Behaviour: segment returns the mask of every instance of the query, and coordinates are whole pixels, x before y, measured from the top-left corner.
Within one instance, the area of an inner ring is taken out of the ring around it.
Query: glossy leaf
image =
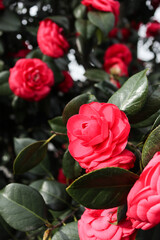
[[[66,224],[67,225],[61,227],[54,235],[52,238],[52,240],[74,240],[72,239],[77,240],[79,240],[78,229],[77,222],[73,222]]]
[[[107,81],[109,81],[109,74],[107,74],[104,70],[98,69],[90,69],[86,70],[86,71],[84,75],[89,79],[96,82]]]
[[[43,160],[46,155],[47,151],[47,146],[46,141],[44,141],[42,140],[29,145],[26,147],[19,153],[14,161],[13,169],[15,174],[21,174],[31,169],[37,165]]]
[[[78,19],[77,21],[76,19],[75,25],[77,32],[81,34],[85,39],[90,39],[93,35],[96,29],[94,25],[89,21],[84,19]]]
[[[1,10],[0,17],[0,30],[3,31],[10,32],[14,31],[18,31],[20,29],[21,23],[19,18],[18,17],[13,11],[5,10],[3,13]]]
[[[148,70],[144,70],[134,75],[126,81],[122,87],[114,94],[111,97],[108,102],[114,104],[118,106],[120,110],[124,111],[125,113],[129,115],[133,115],[140,111],[142,108],[146,100],[148,92],[148,81],[146,75],[146,71]]]
[[[114,15],[112,13],[108,13],[95,11],[89,11],[88,14],[88,18],[92,24],[93,23],[96,26],[106,35],[108,35],[109,32],[113,29],[115,20]]]
[[[20,231],[30,231],[38,228],[43,225],[46,221],[45,217],[46,211],[45,204],[43,199],[41,195],[34,189],[28,186],[21,184],[13,183],[8,185],[7,185],[4,189],[0,191],[0,213],[1,215],[8,224],[12,227]]]
[[[40,192],[44,199],[46,204],[49,205],[50,208],[57,211],[63,210],[69,206],[70,198],[66,191],[66,186],[54,180],[40,180],[33,182],[30,186],[34,188]]]
[[[80,106],[86,103],[88,103],[96,100],[94,96],[95,95],[93,95],[89,93],[86,93],[82,94],[72,99],[65,107],[62,115],[64,123],[66,124],[69,118],[73,115],[78,113]]]
[[[18,155],[18,154],[22,149],[31,144],[36,142],[36,140],[35,139],[27,138],[14,138],[14,149],[16,154]]]
[[[142,128],[150,126],[154,123],[155,120],[156,121],[156,118],[157,120],[157,124],[156,122],[155,123],[155,125],[156,125],[156,123],[158,127],[158,117],[160,114],[160,110],[158,111],[149,117],[142,121],[135,124],[132,124],[132,127],[137,128]],[[156,126],[154,127],[154,125],[152,128],[155,128]]]
[[[60,117],[56,117],[48,121],[49,124],[51,128],[54,132],[61,133],[65,133],[66,135],[67,131],[66,126],[65,126],[63,121],[62,116],[58,116]]]
[[[160,151],[160,125],[152,131],[149,135],[143,146],[142,153],[142,162],[144,168],[152,158],[154,154],[158,151]]]
[[[127,195],[134,183],[138,179],[138,175],[124,169],[120,168],[112,167],[107,167],[109,168],[100,169],[89,173],[82,176],[73,182],[67,189],[67,191],[72,197],[74,199],[85,207],[93,209],[101,209],[110,208],[122,205],[126,202]]]
[[[64,173],[65,176],[69,179],[74,179],[79,176],[80,176],[81,168],[78,162],[76,161],[75,160],[70,154],[68,150],[67,150],[64,155],[63,157],[62,164],[63,169]]]
[[[134,117],[130,119],[131,121],[129,122],[136,124],[134,123],[138,123],[144,121],[154,114],[156,114],[157,110],[158,112],[160,108],[160,86],[158,85],[153,86],[155,87],[151,86],[153,87],[150,86],[150,90],[145,103],[143,107],[140,112],[137,113]]]

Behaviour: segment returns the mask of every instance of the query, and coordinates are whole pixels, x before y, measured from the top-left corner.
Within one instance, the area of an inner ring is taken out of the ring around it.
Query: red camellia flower
[[[72,89],[73,84],[73,80],[69,73],[66,71],[62,71],[62,73],[64,76],[64,81],[58,85],[58,89],[62,92],[67,93],[68,92],[71,87]]]
[[[146,35],[148,37],[155,37],[160,34],[160,23],[156,22],[151,22],[153,23],[149,23],[147,26]]]
[[[5,8],[5,6],[3,4],[3,0],[0,0],[0,10]]]
[[[69,45],[67,41],[63,35],[62,36],[63,29],[61,28],[55,23],[51,20],[50,19],[46,19],[42,21],[41,20],[40,25],[37,34],[37,41],[41,51],[44,54],[51,57],[56,58],[62,57],[65,53],[66,54],[69,48]]]
[[[47,64],[40,60],[41,59],[19,59],[14,67],[10,69],[9,85],[14,94],[24,99],[31,101],[38,101],[43,98],[49,93],[51,88],[54,83],[54,77],[53,73],[49,67],[48,68]]]
[[[117,221],[117,208],[111,208],[113,209],[98,210],[86,209],[81,218],[78,222],[78,229],[80,240],[134,240],[135,238],[135,229],[132,228],[132,224],[128,218],[124,220],[117,225],[112,224]]]
[[[127,66],[120,58],[114,57],[110,59],[108,59],[108,60],[104,62],[104,69],[107,73],[120,76],[128,76],[128,70]]]
[[[128,199],[127,200],[128,204],[128,208],[127,215],[131,219],[134,228],[146,230],[151,228],[160,223],[160,152],[157,152],[153,157],[145,168],[140,176],[140,177],[136,182],[130,191],[128,195]]]
[[[82,0],[81,3],[86,6],[90,9],[91,9],[95,10],[94,9],[106,12],[111,12],[113,13],[115,17],[115,21],[116,23],[118,22],[119,12],[120,5],[118,1],[112,0]]]
[[[79,110],[79,114],[73,116],[68,120],[67,127],[67,131],[69,139],[69,151],[73,158],[78,161],[82,168],[84,168],[88,171],[94,170],[99,168],[99,166],[112,166],[114,161],[114,166],[119,166],[121,160],[126,157],[122,156],[117,156],[123,153],[127,158],[128,152],[123,152],[126,146],[130,129],[130,125],[126,116],[124,112],[120,111],[118,107],[112,104],[108,103],[103,103],[93,102],[91,103],[82,105]],[[134,159],[129,154],[128,158],[131,160],[125,160],[127,163],[125,168],[130,165],[128,162],[136,160]]]
[[[108,48],[105,52],[104,57],[104,62],[105,62],[114,57],[121,59],[124,63],[124,64],[128,65],[131,61],[132,59],[132,55],[129,49],[126,45],[117,43],[118,44],[114,44]]]

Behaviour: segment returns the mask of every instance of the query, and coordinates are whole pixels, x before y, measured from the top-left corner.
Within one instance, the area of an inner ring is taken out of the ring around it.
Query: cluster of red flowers
[[[41,60],[36,58],[30,59],[25,59],[26,51],[24,54],[24,50],[20,50],[14,57],[24,57],[18,60],[13,68],[10,70],[9,85],[14,94],[26,100],[31,101],[38,101],[42,99],[48,95],[51,89],[54,84],[54,74],[50,68]],[[63,56],[67,52],[69,48],[69,44],[62,34],[63,29],[49,19],[44,19],[46,20],[40,22],[40,25],[38,31],[37,37],[37,41],[41,50],[43,54],[56,58]],[[59,91],[66,93],[73,85],[73,80],[70,75],[67,71],[61,71],[64,77],[64,81],[58,86]]]

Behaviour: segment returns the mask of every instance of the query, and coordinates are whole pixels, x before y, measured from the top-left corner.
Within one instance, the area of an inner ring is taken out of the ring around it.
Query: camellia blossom
[[[112,0],[82,0],[81,3],[86,6],[90,9],[95,9],[100,11],[109,12],[113,13],[115,17],[115,21],[116,23],[118,22],[119,12],[120,5],[118,1]]]
[[[160,23],[156,22],[151,22],[153,23],[149,23],[147,26],[146,35],[148,37],[155,37],[160,34]]]
[[[130,64],[130,63],[132,59],[132,55],[128,47],[124,44],[117,43],[112,45],[105,51],[104,58],[104,62],[108,61],[110,59],[115,57],[121,59],[126,65]]]
[[[45,63],[39,59],[33,58],[35,59],[19,59],[16,63],[14,67],[10,69],[9,84],[10,87],[14,94],[24,99],[31,101],[38,101],[48,95],[54,83],[54,76],[52,70],[48,67],[46,63]]]
[[[114,57],[110,59],[108,59],[108,60],[104,62],[104,70],[108,73],[113,75],[124,76],[128,76],[128,68],[126,64],[119,58],[115,57]]]
[[[106,72],[114,76],[115,75],[120,76],[118,77],[124,76],[128,77],[128,66],[130,63],[132,59],[132,55],[129,49],[126,45],[117,43],[118,44],[114,44],[108,48],[105,52],[104,57],[104,63],[103,67]],[[113,81],[113,85],[114,83],[117,87],[117,82],[116,85]],[[112,76],[111,80],[113,78]]]
[[[127,215],[131,220],[134,228],[146,230],[151,228],[160,223],[160,152],[157,152],[150,161],[141,174],[139,179],[137,180],[132,188],[129,193],[127,198],[128,208]]]
[[[81,218],[78,222],[78,229],[80,240],[134,240],[136,231],[132,227],[131,221],[128,218],[124,220],[117,225],[112,224],[117,221],[117,208],[111,208],[113,209],[98,210],[86,209]]]
[[[64,77],[64,81],[58,85],[58,88],[61,92],[66,93],[70,90],[69,89],[73,87],[73,80],[69,73],[66,71],[62,71],[62,73]]]
[[[42,21],[41,20],[40,25],[37,34],[37,40],[39,47],[43,54],[55,58],[63,57],[62,56],[67,53],[69,48],[69,44],[65,37],[62,35],[63,29],[61,28],[55,23],[51,20],[50,19],[46,19]]]
[[[84,168],[88,171],[94,170],[99,168],[99,166],[112,166],[114,161],[114,166],[119,166],[120,162],[120,159],[126,158],[123,156],[117,156],[120,154],[124,154],[127,158],[128,152],[123,152],[126,146],[130,129],[130,125],[126,116],[124,112],[120,111],[117,106],[109,103],[92,102],[92,103],[81,105],[79,112],[80,113],[73,116],[68,120],[67,125],[67,131],[69,139],[69,151],[73,158],[78,161],[82,168]],[[127,170],[129,165],[130,167],[129,161],[134,162],[135,158],[130,155],[128,157],[129,160],[123,160],[127,163],[125,167]]]

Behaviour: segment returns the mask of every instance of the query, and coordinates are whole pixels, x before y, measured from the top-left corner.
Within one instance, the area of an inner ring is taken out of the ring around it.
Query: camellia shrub
[[[138,240],[160,240],[160,235],[160,80],[159,61],[160,37],[159,0],[69,0],[38,0],[30,1],[0,0],[0,142],[0,239],[9,240]]]

